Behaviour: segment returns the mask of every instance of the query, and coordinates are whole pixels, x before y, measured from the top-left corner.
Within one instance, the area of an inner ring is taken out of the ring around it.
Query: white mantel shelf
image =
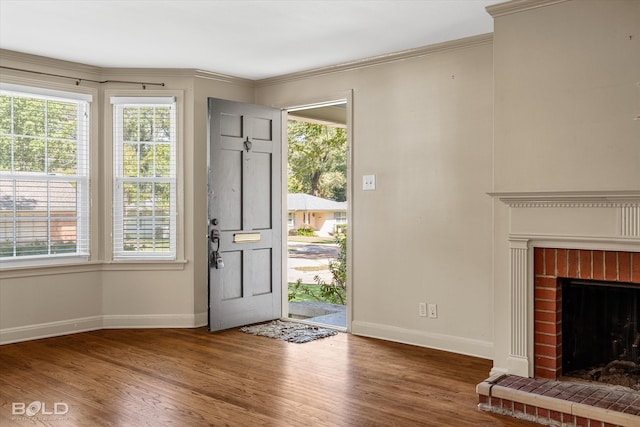
[[[491,192],[486,194],[492,197],[497,198],[504,203],[511,207],[610,207],[631,206],[640,205],[640,190],[629,190],[627,191],[568,191],[546,192]]]

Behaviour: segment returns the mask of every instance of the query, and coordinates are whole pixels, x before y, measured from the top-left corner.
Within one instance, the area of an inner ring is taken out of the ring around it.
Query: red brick
[[[556,335],[558,331],[558,326],[556,323],[542,322],[535,322],[534,325],[535,332],[552,335]]]
[[[534,305],[534,309],[537,310],[548,311],[553,312],[557,312],[558,308],[558,304],[557,301],[545,300],[535,300]]]
[[[543,275],[545,274],[544,267],[544,250],[545,249],[536,247],[535,249],[534,247],[534,274],[537,275]]]
[[[550,379],[554,380],[558,378],[558,373],[554,370],[544,368],[536,366],[535,369],[534,373],[536,378]],[[539,407],[538,411],[539,417],[540,415],[540,409],[543,409]]]
[[[534,352],[536,356],[546,357],[551,358],[556,358],[558,355],[558,348],[555,346],[538,344],[538,342],[535,346]]]
[[[593,279],[598,280],[604,280],[604,255],[603,251],[593,251],[592,255],[593,257]]]
[[[535,277],[534,282],[536,289],[540,287],[542,288],[557,289],[558,289],[558,279],[555,277]]]
[[[525,413],[529,415],[535,416],[536,414],[536,407],[532,405],[525,405]]]
[[[548,420],[549,418],[549,410],[545,408],[538,408],[537,415],[538,413],[538,418],[540,418],[544,420]]]
[[[633,253],[631,254],[632,258],[631,264],[632,275],[631,280],[635,283],[640,283],[640,253]]]
[[[557,368],[557,362],[556,358],[535,357],[535,366],[539,368],[545,368],[551,370],[556,370]]]
[[[630,253],[626,252],[618,252],[618,267],[619,275],[618,279],[621,281],[628,282],[631,278],[631,257]]]
[[[501,408],[502,399],[494,397],[492,397],[490,398],[491,402],[491,405],[492,407]]]
[[[482,404],[487,404],[489,401],[489,397],[484,395],[479,395],[479,403]]]
[[[562,413],[559,413],[561,412],[551,410],[549,415],[550,419],[560,422],[562,421]]]
[[[575,416],[575,425],[578,427],[589,427],[589,420],[586,418]]]
[[[524,404],[519,402],[515,402],[514,400],[513,409],[516,412],[524,413]]]
[[[556,257],[556,271],[558,277],[567,277],[567,265],[568,265],[567,261],[568,251],[565,249],[558,249]]]
[[[542,299],[555,301],[557,298],[557,294],[555,288],[552,289],[544,287],[536,286],[534,292],[534,297],[537,299]]]
[[[550,322],[555,323],[558,321],[558,317],[556,312],[554,311],[546,311],[536,310],[534,313],[534,321]]]
[[[580,266],[579,270],[580,278],[586,279],[590,279],[592,277],[592,273],[591,269],[592,265],[591,252],[590,250],[579,250],[579,262]]]
[[[545,275],[550,276],[556,276],[556,249],[546,248],[544,251]]]
[[[611,281],[617,280],[617,253],[615,252],[608,251],[604,253],[605,259],[605,279]]]
[[[549,345],[553,345],[553,346],[557,345],[558,341],[558,339],[557,335],[545,334],[535,332],[534,337],[534,342],[536,343]]]
[[[572,249],[568,251],[567,264],[567,277],[572,278],[578,278],[578,250]]]

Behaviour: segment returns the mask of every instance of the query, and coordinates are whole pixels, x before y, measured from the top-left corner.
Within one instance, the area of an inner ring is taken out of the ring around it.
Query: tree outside
[[[288,125],[288,189],[290,193],[302,193],[341,202],[346,200],[346,158],[347,134],[345,129],[300,121],[289,120]]]

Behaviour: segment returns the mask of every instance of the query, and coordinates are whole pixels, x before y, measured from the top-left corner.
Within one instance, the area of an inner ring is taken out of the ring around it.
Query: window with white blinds
[[[6,84],[2,83],[0,87],[0,266],[53,263],[71,258],[88,259],[89,251],[89,117],[90,95]]]
[[[114,189],[113,212],[113,259],[155,259],[174,260],[176,256],[176,105],[174,97],[111,97],[114,113]]]

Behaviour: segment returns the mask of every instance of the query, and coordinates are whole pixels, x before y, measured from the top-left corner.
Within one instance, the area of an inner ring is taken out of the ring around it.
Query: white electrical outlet
[[[376,184],[375,175],[363,175],[363,190],[375,190],[376,186]]]
[[[431,318],[437,318],[437,304],[428,304],[428,317]]]
[[[420,302],[419,305],[419,316],[422,317],[427,317],[427,304],[423,302]]]

